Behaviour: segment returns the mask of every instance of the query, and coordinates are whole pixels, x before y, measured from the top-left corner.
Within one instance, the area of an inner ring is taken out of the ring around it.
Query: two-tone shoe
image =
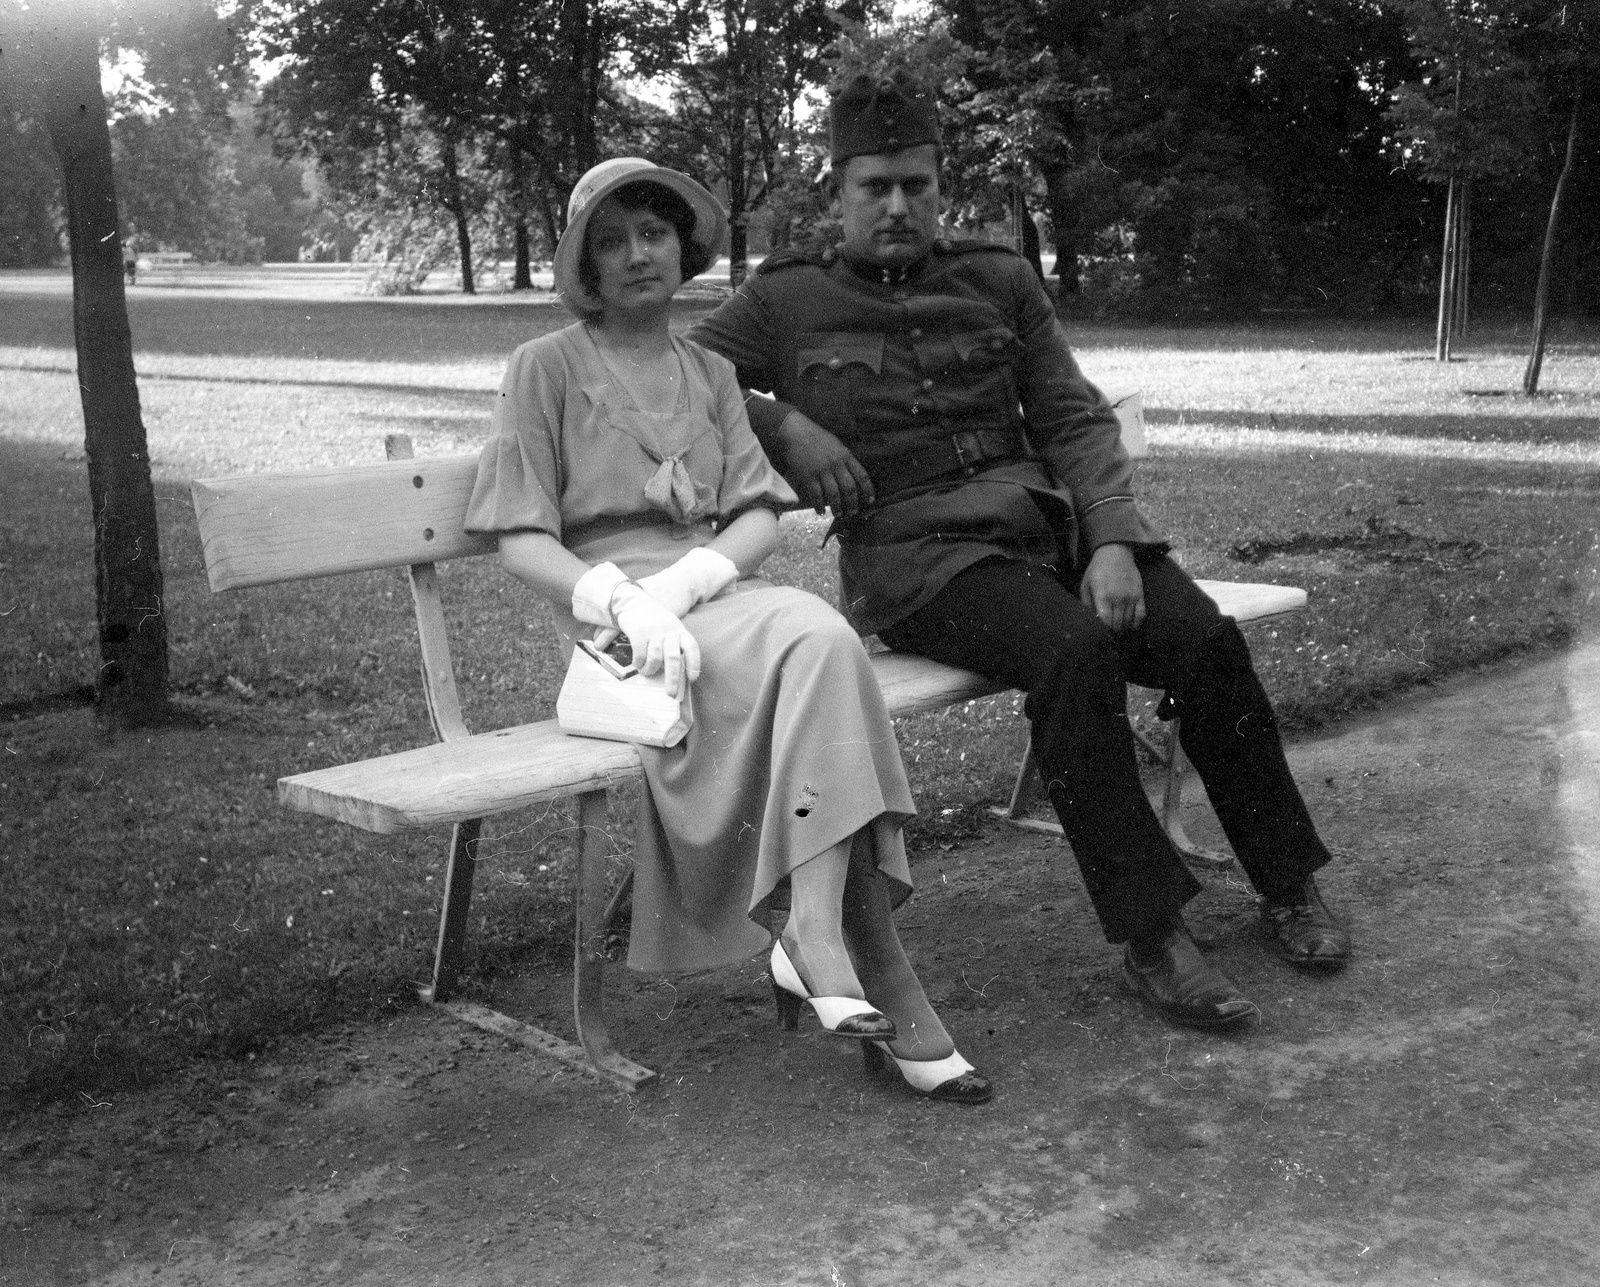
[[[799,975],[780,939],[774,943],[770,963],[774,996],[782,1028],[791,1030],[798,1028],[801,1003],[809,1004],[825,1030],[838,1036],[869,1041],[892,1039],[896,1034],[894,1021],[861,999],[835,996],[814,996]]]
[[[1228,979],[1207,962],[1185,928],[1179,921],[1159,943],[1139,953],[1131,942],[1124,951],[1124,979],[1134,993],[1168,1018],[1195,1027],[1222,1028],[1241,1024],[1259,1013],[1255,1004],[1246,999]]]
[[[1263,896],[1260,901],[1262,931],[1276,954],[1290,964],[1317,969],[1333,969],[1343,966],[1351,956],[1352,945],[1350,933],[1324,902],[1313,878],[1307,877],[1303,887],[1292,898],[1282,901]]]
[[[976,1105],[989,1101],[993,1095],[992,1085],[957,1051],[939,1060],[908,1060],[895,1056],[884,1041],[874,1041],[862,1045],[864,1059],[869,1073],[885,1073],[892,1067],[903,1082],[918,1094],[935,1101]]]

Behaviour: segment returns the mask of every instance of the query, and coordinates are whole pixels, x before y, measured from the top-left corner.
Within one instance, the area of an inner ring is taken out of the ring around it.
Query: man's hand
[[[1130,547],[1124,544],[1110,543],[1095,548],[1080,585],[1080,598],[1108,628],[1117,633],[1140,626],[1146,618],[1142,578]]]
[[[784,419],[778,433],[784,475],[806,503],[818,513],[830,508],[835,516],[852,516],[873,503],[874,493],[870,477],[841,440],[796,410]]]

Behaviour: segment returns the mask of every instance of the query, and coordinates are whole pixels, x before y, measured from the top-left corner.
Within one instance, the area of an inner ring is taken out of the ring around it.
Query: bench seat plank
[[[387,834],[483,817],[610,786],[638,775],[641,762],[630,744],[566,735],[550,720],[509,728],[283,778],[278,782],[278,802],[287,807],[328,817],[374,832]],[[889,709],[897,716],[932,710],[1000,690],[984,678],[912,656],[885,653],[873,658]]]
[[[1268,584],[1197,580],[1195,584],[1216,602],[1221,613],[1241,623],[1257,620],[1264,617],[1303,610],[1308,602],[1307,592],[1303,588]]]
[[[631,744],[566,736],[552,720],[509,728],[283,778],[277,783],[280,804],[385,834],[481,818],[610,786],[639,774],[639,757]],[[896,717],[932,711],[999,691],[1002,687],[978,675],[905,654],[880,652],[872,657],[889,712]],[[1204,581],[1199,583],[1225,613],[1243,622],[1304,607],[1306,591],[1293,587]]]
[[[485,817],[609,786],[637,775],[641,768],[636,750],[630,744],[567,736],[549,719],[284,778],[278,781],[278,802],[288,807],[333,818],[366,830],[384,834]]]

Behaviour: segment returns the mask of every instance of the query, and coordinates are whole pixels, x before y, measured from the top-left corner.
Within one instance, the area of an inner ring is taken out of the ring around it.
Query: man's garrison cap
[[[829,114],[831,163],[836,166],[853,156],[892,153],[926,144],[939,144],[940,136],[936,104],[932,93],[907,71],[898,70],[878,75],[858,74],[833,96]]]

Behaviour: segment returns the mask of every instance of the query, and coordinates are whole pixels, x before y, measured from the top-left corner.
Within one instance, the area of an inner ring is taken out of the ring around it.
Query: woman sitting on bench
[[[671,750],[640,746],[645,781],[637,827],[630,966],[643,970],[695,970],[737,963],[768,947],[767,914],[781,886],[789,888],[790,914],[770,960],[780,1019],[792,1028],[807,1000],[827,1031],[861,1041],[870,1068],[895,1068],[913,1089],[932,1098],[976,1104],[990,1098],[990,1086],[960,1054],[928,1002],[899,942],[890,911],[911,892],[901,828],[914,809],[891,724],[861,641],[838,613],[809,593],[770,584],[753,575],[777,543],[777,513],[798,503],[751,433],[731,363],[668,331],[670,304],[682,282],[708,267],[726,229],[725,215],[711,194],[687,176],[633,157],[596,165],[576,185],[554,264],[556,289],[580,322],[519,347],[504,378],[465,527],[498,534],[502,565],[551,602],[565,649],[597,628],[624,631],[644,674],[664,673],[669,692],[693,684],[694,726]]]

